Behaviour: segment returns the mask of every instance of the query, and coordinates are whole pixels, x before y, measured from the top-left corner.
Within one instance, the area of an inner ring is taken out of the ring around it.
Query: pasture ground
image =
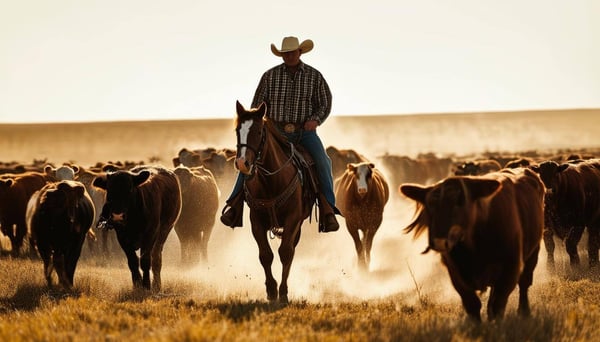
[[[553,341],[600,340],[600,271],[587,269],[586,240],[580,243],[583,267],[577,271],[570,268],[561,242],[557,241],[557,270],[551,273],[546,266],[546,251],[542,249],[530,294],[532,318],[524,319],[516,315],[517,290],[511,296],[504,321],[476,325],[466,320],[458,295],[451,286],[447,273],[434,253],[420,255],[426,244],[401,232],[411,219],[414,208],[392,189],[392,198],[385,211],[383,224],[375,237],[370,273],[362,274],[356,270],[354,248],[341,218],[341,230],[335,233],[318,234],[315,222],[305,222],[289,280],[291,305],[283,306],[266,302],[263,271],[259,264],[257,247],[251,235],[246,211],[245,228],[232,230],[217,223],[210,241],[208,262],[191,268],[180,267],[178,241],[172,233],[164,250],[163,287],[159,294],[133,289],[124,256],[117,250],[109,260],[97,258],[86,248],[75,274],[75,290],[71,293],[45,286],[40,259],[10,258],[4,251],[0,259],[0,341],[97,341],[120,340],[171,341],[283,341]],[[342,148],[353,148],[377,163],[377,156],[388,153],[414,156],[419,153],[467,155],[490,151],[555,151],[596,147],[600,130],[600,111],[553,111],[538,112],[390,117],[333,118],[322,130],[323,142]],[[181,148],[232,147],[236,143],[229,120],[186,121],[36,125],[0,125],[0,149],[3,161],[18,160],[26,163],[39,158],[58,164],[69,161],[92,166],[96,161],[123,160],[154,160],[167,166]],[[277,256],[273,266],[276,276],[281,272]],[[222,198],[228,194],[230,188],[221,188]],[[1,237],[1,247],[6,251],[6,239]],[[489,293],[482,293],[484,307]],[[275,251],[279,241],[271,240]],[[573,130],[573,122],[581,123]]]

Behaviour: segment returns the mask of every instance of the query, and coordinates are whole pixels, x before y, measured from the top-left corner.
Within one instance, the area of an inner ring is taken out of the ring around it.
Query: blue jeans
[[[287,137],[289,141],[296,142],[309,152],[312,157],[315,164],[321,191],[332,208],[335,208],[335,198],[333,187],[332,164],[330,159],[327,154],[319,136],[318,136],[316,131],[302,131],[291,133],[280,132],[281,134]],[[244,179],[244,175],[238,172],[238,175],[231,194],[227,200],[229,202],[241,191],[242,191]],[[337,212],[336,208],[333,210]]]

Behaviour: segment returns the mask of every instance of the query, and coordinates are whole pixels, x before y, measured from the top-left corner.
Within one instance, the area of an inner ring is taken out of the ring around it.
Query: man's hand
[[[309,120],[304,123],[304,130],[309,131],[315,131],[318,126],[318,122],[314,120]]]

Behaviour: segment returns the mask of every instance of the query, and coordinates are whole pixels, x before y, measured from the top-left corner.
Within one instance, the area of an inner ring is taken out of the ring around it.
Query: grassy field
[[[420,255],[426,243],[403,234],[402,230],[411,219],[414,208],[393,194],[384,214],[384,221],[375,238],[370,273],[362,274],[356,270],[354,248],[341,220],[342,228],[338,233],[318,234],[315,222],[305,222],[289,280],[290,304],[286,306],[266,302],[263,270],[259,265],[257,247],[251,235],[247,216],[245,228],[232,230],[217,223],[209,244],[209,262],[192,268],[181,268],[179,261],[179,245],[175,236],[170,236],[164,253],[163,288],[159,293],[133,290],[124,255],[118,250],[111,260],[98,259],[85,249],[75,274],[75,291],[67,293],[57,288],[47,288],[43,277],[41,260],[36,258],[11,258],[6,255],[6,238],[0,237],[3,250],[0,261],[0,341],[393,341],[600,341],[600,271],[587,269],[587,257],[580,244],[583,267],[579,270],[570,270],[561,242],[557,241],[557,272],[546,269],[546,253],[543,247],[530,292],[532,317],[524,319],[516,315],[517,291],[512,293],[504,320],[478,325],[467,321],[459,299],[435,253]],[[377,163],[377,156],[387,153],[412,155],[431,152],[441,155],[462,155],[493,151],[559,150],[598,147],[600,132],[600,110],[385,117],[333,118],[321,131],[324,142],[342,148],[354,148]],[[69,160],[88,166],[98,161],[133,160],[157,160],[167,166],[181,148],[234,147],[235,139],[230,120],[185,121],[35,125],[0,125],[0,149],[3,161],[43,159],[58,164]],[[276,256],[273,269],[277,279],[281,269]],[[277,248],[278,240],[271,240],[272,248]],[[481,295],[485,306],[488,292]],[[230,191],[222,188],[222,197]]]
[[[48,289],[41,279],[41,262],[30,260],[10,260],[2,259],[0,273],[4,280],[0,286],[0,341],[105,341],[109,340],[180,341],[404,341],[591,341],[600,339],[600,309],[598,305],[600,289],[596,278],[567,279],[559,276],[531,288],[533,316],[525,320],[515,314],[515,295],[511,298],[505,320],[477,325],[466,320],[456,294],[442,300],[419,292],[416,284],[413,290],[374,299],[357,300],[338,293],[334,299],[319,302],[298,298],[285,307],[240,294],[221,295],[216,288],[193,280],[166,280],[162,292],[154,293],[132,289],[123,282],[119,286],[113,282],[116,275],[110,276],[111,271],[83,264],[77,275],[75,292],[67,293],[57,289]]]

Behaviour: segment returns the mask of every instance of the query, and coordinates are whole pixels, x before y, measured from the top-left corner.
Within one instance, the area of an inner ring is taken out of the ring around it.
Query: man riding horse
[[[317,70],[301,61],[299,56],[312,50],[314,44],[309,38],[300,44],[297,37],[284,37],[281,49],[277,49],[275,45],[271,43],[271,50],[274,55],[283,58],[283,63],[268,70],[263,74],[254,96],[252,107],[257,107],[264,101],[267,105],[267,115],[276,125],[278,129],[290,142],[299,144],[311,155],[315,164],[320,188],[318,199],[320,218],[319,231],[324,232],[338,231],[339,227],[335,214],[340,214],[335,205],[335,196],[333,190],[333,182],[331,161],[327,155],[321,140],[316,131],[317,127],[325,122],[330,113],[332,96],[329,87],[321,73]],[[243,185],[244,175],[239,173],[231,194],[227,201],[221,217],[221,223],[233,228],[242,226],[242,219],[244,199]]]

